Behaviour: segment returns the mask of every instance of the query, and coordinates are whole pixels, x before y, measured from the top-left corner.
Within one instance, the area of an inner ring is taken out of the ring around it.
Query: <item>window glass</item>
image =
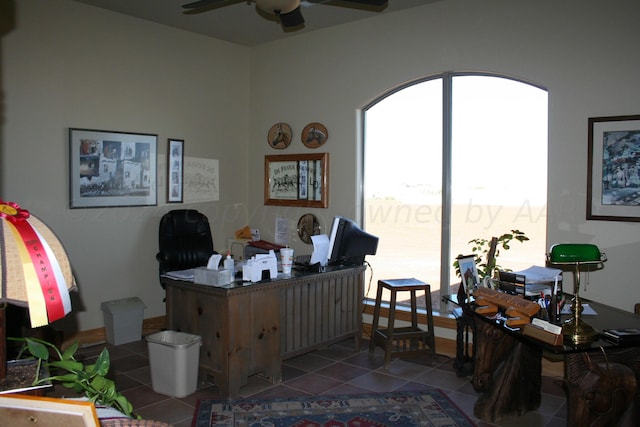
[[[449,291],[449,285],[459,282],[452,265],[457,255],[471,253],[470,239],[503,235],[514,228],[524,232],[531,240],[524,243],[514,242],[508,252],[503,250],[497,261],[502,267],[518,270],[534,264],[544,265],[546,237],[547,161],[547,92],[534,86],[502,77],[482,75],[447,75],[409,85],[386,94],[364,111],[363,223],[367,231],[380,237],[377,255],[369,258],[373,272],[372,288],[366,295],[374,299],[377,280],[387,278],[414,277],[430,283],[433,290]],[[450,189],[451,216],[443,215],[442,194],[446,188]],[[443,136],[443,117],[451,117],[451,138]],[[450,250],[442,255],[442,232],[450,242]],[[451,93],[443,90],[443,79],[451,79]],[[443,147],[451,147],[451,161],[445,160]],[[444,286],[440,284],[443,269],[448,278]],[[443,105],[452,105],[449,115],[443,111]]]

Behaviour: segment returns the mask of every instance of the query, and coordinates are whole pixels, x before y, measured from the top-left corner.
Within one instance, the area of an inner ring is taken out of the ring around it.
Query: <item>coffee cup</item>
[[[290,275],[291,273],[293,262],[293,254],[294,252],[292,248],[281,248],[280,251],[282,269],[282,273],[286,275]]]

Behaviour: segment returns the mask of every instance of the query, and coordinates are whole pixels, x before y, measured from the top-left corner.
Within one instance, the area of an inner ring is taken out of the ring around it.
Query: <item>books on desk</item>
[[[601,332],[604,339],[618,345],[627,344],[640,344],[640,329],[634,328],[621,328],[617,329],[605,329]]]

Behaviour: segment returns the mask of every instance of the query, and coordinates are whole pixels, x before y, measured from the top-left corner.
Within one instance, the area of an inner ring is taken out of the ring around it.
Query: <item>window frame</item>
[[[407,82],[391,89],[366,104],[360,111],[360,142],[358,146],[358,174],[357,178],[358,188],[358,202],[356,208],[356,214],[360,224],[365,224],[365,189],[366,185],[365,178],[366,166],[365,162],[366,128],[366,116],[368,110],[388,97],[398,92],[418,84],[438,79],[442,79],[442,214],[440,252],[441,259],[440,270],[440,291],[442,295],[450,293],[450,269],[442,267],[452,265],[451,248],[452,189],[453,135],[453,82],[456,77],[468,76],[501,78],[528,85],[546,92],[548,97],[548,89],[538,84],[509,75],[498,73],[469,71],[463,72],[449,72],[427,76]],[[440,301],[440,312],[447,312],[447,303]],[[549,142],[547,138],[547,147]]]

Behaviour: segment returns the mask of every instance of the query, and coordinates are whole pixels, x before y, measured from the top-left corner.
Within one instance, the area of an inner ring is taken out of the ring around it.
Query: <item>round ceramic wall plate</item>
[[[328,134],[327,130],[325,126],[321,124],[316,122],[317,123],[311,123],[306,126],[305,127],[302,132],[301,138],[304,145],[309,148],[317,148],[321,146],[326,142],[328,138]]]
[[[292,132],[291,128],[288,124],[280,122],[273,125],[270,129],[268,133],[268,142],[271,147],[277,149],[283,149],[287,148],[290,144],[292,140]]]
[[[304,243],[311,244],[312,242],[311,236],[318,235],[321,233],[320,225],[317,217],[311,213],[307,213],[302,215],[299,219],[298,224],[297,231],[300,238]]]

